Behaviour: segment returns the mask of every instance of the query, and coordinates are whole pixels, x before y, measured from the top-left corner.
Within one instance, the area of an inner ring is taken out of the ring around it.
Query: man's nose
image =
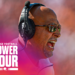
[[[52,34],[56,37],[59,38],[61,35],[58,29]]]

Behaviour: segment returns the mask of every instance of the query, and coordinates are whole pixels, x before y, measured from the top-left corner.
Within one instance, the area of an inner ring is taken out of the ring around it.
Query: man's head
[[[33,37],[27,41],[27,48],[30,49],[28,48],[32,49],[30,51],[32,50],[32,52],[34,55],[39,57],[40,58],[46,58],[52,56],[54,48],[55,42],[56,42],[58,37],[60,37],[60,31],[58,29],[60,26],[59,25],[59,21],[58,23],[57,17],[53,10],[50,9],[44,6],[36,6],[34,7],[30,10],[28,18],[33,20],[33,21],[35,25],[35,33]],[[52,29],[54,28],[51,28],[52,26],[56,28],[56,31],[55,29],[52,33],[51,30]]]

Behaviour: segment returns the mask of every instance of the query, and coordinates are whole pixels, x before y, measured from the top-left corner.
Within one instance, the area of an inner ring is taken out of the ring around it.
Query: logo
[[[7,70],[5,71],[10,70],[18,70],[18,48],[17,43],[0,43],[0,70]]]

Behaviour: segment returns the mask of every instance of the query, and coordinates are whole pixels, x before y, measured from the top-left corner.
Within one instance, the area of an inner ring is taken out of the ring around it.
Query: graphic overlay
[[[13,71],[18,70],[18,48],[17,43],[0,43],[0,72],[1,70],[8,71],[8,70]]]

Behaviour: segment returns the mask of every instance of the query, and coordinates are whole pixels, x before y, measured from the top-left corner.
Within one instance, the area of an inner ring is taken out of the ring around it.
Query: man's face
[[[44,27],[40,26],[42,27],[36,26],[35,28],[36,32],[35,30],[35,34],[31,40],[32,43],[35,48],[36,53],[38,53],[41,58],[45,57],[44,58],[52,56],[53,54],[54,47],[56,42],[57,42],[57,39],[60,35],[60,31],[59,33],[58,27],[55,32],[50,32],[48,28],[46,27]],[[56,26],[60,24],[58,22],[56,16],[53,12],[52,14],[50,13],[47,14],[46,13],[44,17],[43,18],[42,20],[42,18],[38,18],[38,21],[34,20],[35,24],[36,25],[48,25],[52,23],[55,23],[56,25]]]

